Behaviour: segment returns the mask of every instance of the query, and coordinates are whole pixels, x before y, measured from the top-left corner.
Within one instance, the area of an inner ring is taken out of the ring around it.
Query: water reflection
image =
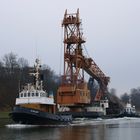
[[[140,119],[115,119],[111,120],[84,120],[77,122],[79,121],[74,122],[72,125],[66,126],[45,126],[23,127],[23,126],[18,128],[16,127],[10,127],[10,125],[5,127],[0,127],[0,131],[1,137],[0,135],[0,140],[126,140],[124,139],[131,140],[139,140],[140,124]]]

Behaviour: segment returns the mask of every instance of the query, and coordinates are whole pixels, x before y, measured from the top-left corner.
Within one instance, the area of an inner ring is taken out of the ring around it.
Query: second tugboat
[[[129,99],[129,101],[121,112],[117,117],[140,117],[140,116],[136,111],[135,106],[132,106],[131,101],[131,99]]]
[[[11,118],[17,123],[24,124],[45,125],[60,124],[67,124],[71,122],[72,120],[72,116],[70,115],[58,115],[56,112],[56,105],[54,101],[53,95],[48,95],[48,93],[47,92],[43,90],[42,82],[39,77],[40,77],[40,73],[39,73],[41,65],[40,64],[39,59],[36,59],[35,70],[35,72],[30,74],[35,77],[35,81],[32,85],[32,83],[28,83],[23,89],[19,94],[18,98],[16,98],[16,104],[13,110],[10,114]]]

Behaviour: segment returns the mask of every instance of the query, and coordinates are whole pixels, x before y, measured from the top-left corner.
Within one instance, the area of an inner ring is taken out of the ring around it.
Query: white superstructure
[[[54,104],[54,99],[53,97],[48,95],[45,91],[41,90],[24,90],[19,93],[19,97],[17,98],[16,99],[16,105],[23,104],[35,103],[36,105],[36,103],[41,104],[47,104],[54,105],[55,103]]]
[[[124,107],[124,111],[128,113],[129,114],[135,114],[136,112],[135,106],[132,106],[130,102],[128,104],[127,102],[125,109]]]
[[[40,60],[36,59],[35,71],[34,73],[30,73],[31,76],[32,74],[35,78],[35,83],[33,84],[28,84],[25,86],[24,87],[20,93],[19,91],[19,95],[17,99],[16,97],[16,105],[29,104],[42,104],[55,105],[53,96],[52,95],[48,95],[48,93],[47,92],[43,90],[42,83],[42,81],[39,81],[39,70],[41,66],[39,61]]]
[[[106,110],[109,106],[108,101],[108,99],[103,99],[105,100],[101,100],[99,105],[94,106],[86,107],[87,112],[102,112],[105,116],[106,114]]]

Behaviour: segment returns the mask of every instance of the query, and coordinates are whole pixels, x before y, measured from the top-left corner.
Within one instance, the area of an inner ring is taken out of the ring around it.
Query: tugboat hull
[[[14,107],[13,111],[10,113],[10,117],[17,123],[24,124],[41,125],[48,125],[69,124],[72,120],[72,116],[70,115],[62,115],[52,114],[47,112],[43,112],[38,110],[28,108],[18,107]]]
[[[124,113],[120,113],[120,114],[116,116],[118,117],[140,117],[140,115],[136,113],[129,113],[125,112]]]

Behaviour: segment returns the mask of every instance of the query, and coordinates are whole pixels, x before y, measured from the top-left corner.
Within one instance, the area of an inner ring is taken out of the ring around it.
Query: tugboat
[[[19,93],[18,98],[16,98],[16,104],[11,113],[9,114],[12,119],[17,123],[24,124],[43,125],[63,124],[67,124],[71,122],[72,120],[72,116],[70,115],[61,115],[57,114],[56,109],[57,111],[57,107],[54,101],[54,98],[52,94],[50,95],[44,90],[43,89],[43,81],[40,80],[40,69],[41,67],[39,59],[36,59],[35,70],[35,72],[34,73],[30,73],[30,75],[34,76],[35,81],[33,82],[35,83],[29,83],[26,85],[24,87]]]
[[[126,105],[122,111],[118,116],[119,117],[140,117],[140,116],[136,111],[135,106],[132,106],[131,101],[131,99],[129,99],[129,101]]]

